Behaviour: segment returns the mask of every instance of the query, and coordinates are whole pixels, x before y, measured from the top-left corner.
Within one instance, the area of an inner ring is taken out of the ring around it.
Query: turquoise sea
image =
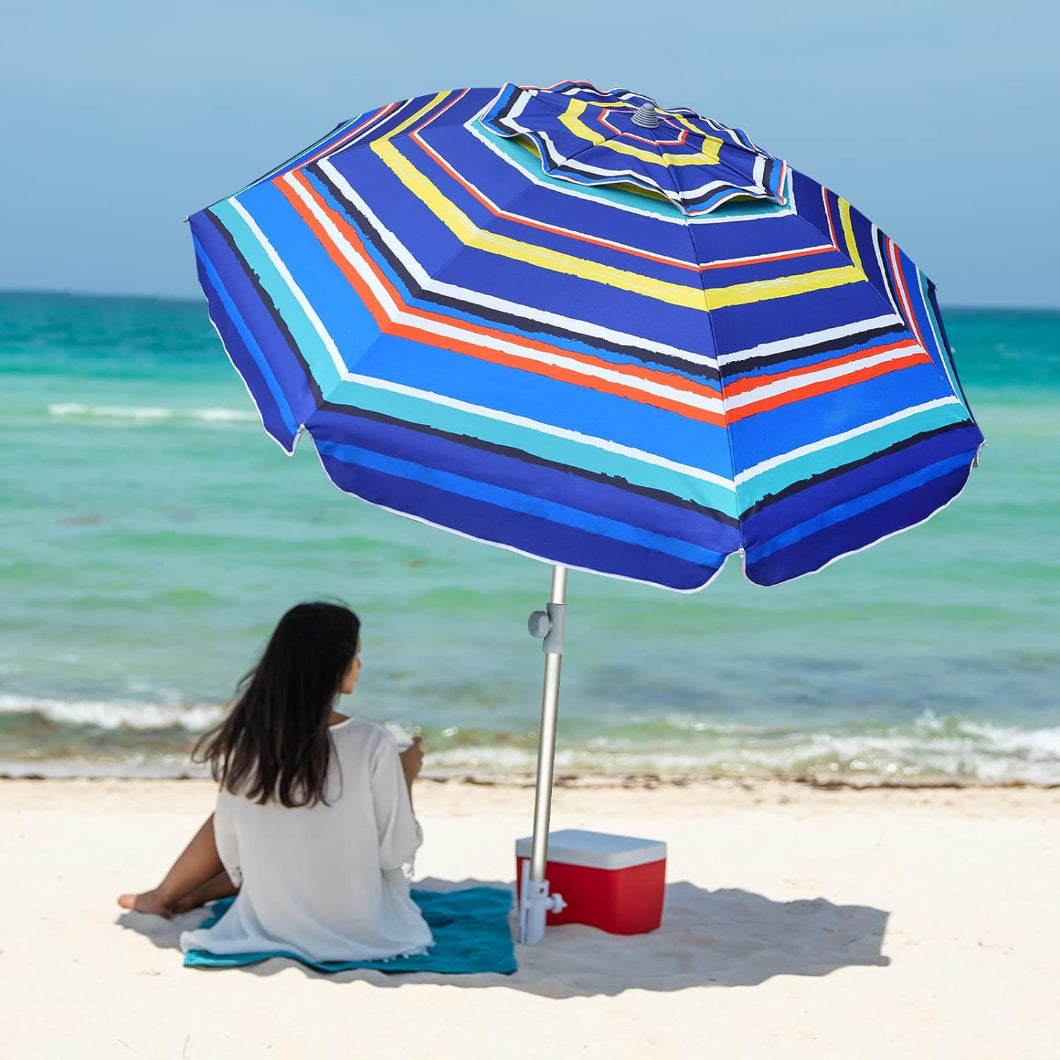
[[[372,508],[331,486],[307,441],[290,459],[266,436],[199,303],[6,293],[0,304],[0,774],[186,774],[193,738],[215,718],[284,609],[300,599],[341,598],[358,610],[364,623],[364,669],[352,709],[367,717],[422,729],[429,773],[528,773],[534,761],[542,668],[541,646],[526,633],[526,615],[548,599],[549,567]],[[929,522],[789,585],[765,590],[745,582],[735,559],[705,591],[685,596],[572,571],[559,733],[558,771],[928,781],[1060,782],[1060,313],[943,310],[970,402],[989,442],[964,494]]]

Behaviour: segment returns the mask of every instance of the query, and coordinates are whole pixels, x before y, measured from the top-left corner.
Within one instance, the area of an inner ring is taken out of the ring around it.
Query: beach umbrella
[[[747,134],[684,108],[663,109],[644,95],[571,81],[548,88],[461,89],[395,102],[346,122],[275,170],[189,219],[210,315],[270,434],[290,453],[304,430],[311,435],[326,472],[340,488],[379,506],[553,564],[550,604],[530,619],[546,650],[532,854],[521,914],[521,938],[540,938],[549,897],[545,871],[567,573],[570,567],[686,591],[702,588],[737,551],[750,581],[769,586],[798,577],[927,519],[961,491],[983,440],[959,384],[932,284],[888,237],[840,196],[758,146]]]

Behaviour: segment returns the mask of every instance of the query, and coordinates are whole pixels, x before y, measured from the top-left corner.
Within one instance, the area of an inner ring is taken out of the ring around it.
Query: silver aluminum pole
[[[553,784],[556,733],[563,645],[563,614],[565,607],[567,567],[559,565],[553,565],[549,616],[559,636],[545,639],[545,661],[536,783],[533,838],[529,877],[531,881],[539,882],[545,879],[548,845],[551,797]]]

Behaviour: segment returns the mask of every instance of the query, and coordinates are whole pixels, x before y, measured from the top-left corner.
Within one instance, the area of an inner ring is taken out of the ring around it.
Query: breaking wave
[[[872,783],[1060,784],[1060,728],[1004,727],[959,716],[926,712],[911,722],[892,724],[863,722],[812,729],[710,724],[685,714],[638,723],[627,719],[612,732],[599,729],[565,738],[561,721],[556,773],[618,776],[649,773],[664,778],[780,778]],[[189,765],[189,753],[198,735],[222,717],[220,705],[162,705],[143,702],[67,701],[0,695],[0,772],[9,775],[38,774],[56,776],[135,775],[163,776],[202,775],[202,771]],[[428,774],[492,776],[533,774],[536,755],[536,734],[425,726],[422,730],[427,755],[425,770]]]

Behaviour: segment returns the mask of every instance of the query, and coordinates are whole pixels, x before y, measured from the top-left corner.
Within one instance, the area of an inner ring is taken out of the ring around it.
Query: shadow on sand
[[[685,881],[667,885],[662,927],[648,935],[618,936],[576,924],[549,928],[544,941],[535,947],[515,946],[519,969],[515,974],[442,975],[434,973],[385,973],[368,970],[323,974],[284,957],[225,971],[269,976],[293,967],[307,976],[337,983],[366,980],[384,988],[422,983],[442,983],[457,987],[503,987],[556,998],[616,995],[628,989],[671,991],[704,986],[753,986],[777,975],[821,976],[848,966],[886,966],[890,960],[880,952],[889,913],[871,907],[835,904],[822,898],[779,903],[760,895],[736,889],[707,891]],[[179,949],[179,933],[197,926],[204,916],[201,909],[169,920],[137,913],[123,913],[116,923],[144,935],[160,948]],[[508,882],[468,880],[457,883],[428,878],[416,884],[424,889],[445,890],[482,885],[508,887]],[[189,974],[219,974],[209,970],[189,969]]]

